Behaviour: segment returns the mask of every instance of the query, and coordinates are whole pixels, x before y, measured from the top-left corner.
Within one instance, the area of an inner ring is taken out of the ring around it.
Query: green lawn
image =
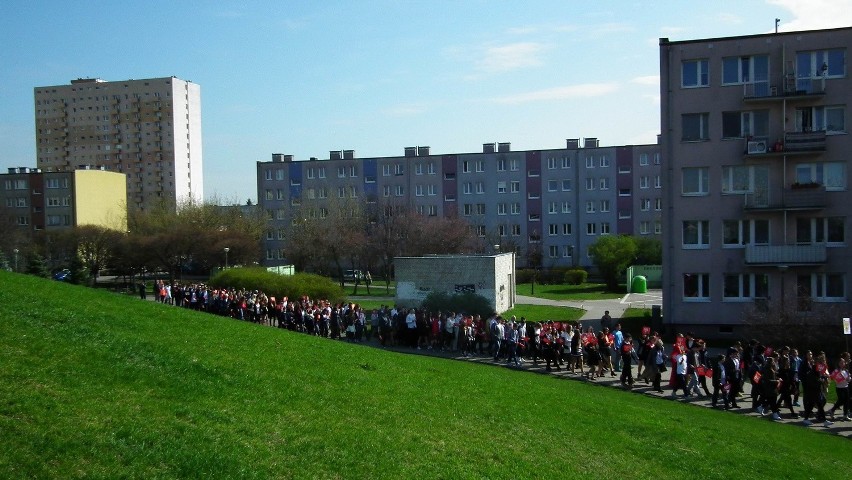
[[[546,299],[557,300],[577,300],[575,301],[610,299],[620,298],[624,296],[624,292],[617,293],[607,292],[604,284],[562,285],[548,285],[534,284],[535,294],[532,293],[533,288],[531,283],[517,284],[516,291],[517,295],[532,296]]]
[[[529,321],[545,321],[549,320],[558,321],[575,321],[580,319],[584,313],[584,310],[576,308],[558,306],[538,305],[517,304],[514,308],[502,314],[503,317],[508,318],[513,315],[519,318],[524,317]]]
[[[817,431],[556,378],[479,364],[397,353],[303,335],[147,302],[124,296],[0,271],[0,478],[473,478],[504,479],[555,475],[645,478],[734,478],[753,471],[766,478],[838,478],[852,457],[852,441]]]

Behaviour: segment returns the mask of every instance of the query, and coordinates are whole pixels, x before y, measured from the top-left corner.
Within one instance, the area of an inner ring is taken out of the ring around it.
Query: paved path
[[[607,310],[614,319],[621,318],[628,307],[649,308],[653,305],[662,305],[662,290],[649,290],[648,293],[642,294],[635,293],[627,294],[620,298],[614,299],[573,301],[575,300],[552,300],[535,297],[516,295],[516,304],[546,305],[572,307],[586,310],[580,320],[585,324],[598,328],[600,319]]]

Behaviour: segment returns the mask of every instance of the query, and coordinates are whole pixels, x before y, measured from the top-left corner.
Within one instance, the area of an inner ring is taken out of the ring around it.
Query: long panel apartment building
[[[852,206],[847,177],[852,144],[845,118],[852,98],[852,85],[848,70],[848,53],[852,40],[852,28],[837,29],[683,41],[660,40],[662,148],[664,186],[664,318],[682,331],[690,329],[701,335],[737,335],[745,323],[762,315],[777,318],[796,316],[816,323],[840,324],[841,316],[849,316],[848,272],[852,269],[852,260],[845,235]]]
[[[143,209],[162,201],[175,203],[188,198],[203,199],[201,116],[200,87],[196,84],[173,77],[106,82],[100,79],[77,79],[66,85],[38,87],[34,88],[37,166],[44,172],[72,170],[84,165],[127,174],[127,206],[131,209]]]
[[[331,151],[328,159],[294,160],[291,155],[273,154],[272,161],[257,163],[258,203],[268,214],[269,224],[265,242],[265,266],[287,265],[287,239],[297,212],[321,217],[340,200],[405,207],[427,216],[458,216],[465,219],[487,249],[498,244],[503,251],[516,250],[520,266],[524,266],[529,252],[534,248],[541,253],[543,267],[591,266],[588,247],[602,235],[628,234],[659,238],[662,230],[662,189],[659,148],[657,144],[604,147],[594,138],[586,138],[581,146],[580,139],[569,139],[563,149],[512,151],[510,143],[486,143],[477,153],[433,154],[429,147],[407,147],[401,156],[357,158],[353,150]]]

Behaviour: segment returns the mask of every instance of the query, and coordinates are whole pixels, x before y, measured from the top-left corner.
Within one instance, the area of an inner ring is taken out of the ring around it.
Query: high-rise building
[[[362,202],[365,208],[395,206],[411,209],[425,216],[458,216],[466,220],[486,248],[498,244],[501,250],[515,250],[520,266],[525,266],[530,251],[540,253],[542,267],[592,266],[588,248],[602,235],[628,234],[659,239],[661,232],[662,187],[658,144],[602,147],[596,138],[585,138],[582,147],[579,139],[568,139],[565,148],[521,151],[512,151],[509,143],[485,143],[480,153],[434,154],[429,147],[406,147],[402,156],[356,158],[353,150],[331,151],[327,160],[294,161],[292,155],[272,154],[272,162],[257,162],[258,205],[268,214],[269,223],[265,238],[265,266],[287,264],[287,239],[293,233],[294,214],[320,219],[341,202]]]
[[[142,209],[163,201],[175,203],[187,198],[200,199],[203,195],[200,86],[174,77],[107,82],[100,79],[77,79],[66,85],[38,87],[34,88],[37,165],[44,172],[72,170],[84,165],[124,173],[127,178],[127,206],[131,209]]]
[[[676,324],[679,331],[693,330],[697,335],[733,336],[762,315],[777,319],[794,316],[816,324],[835,323],[839,329],[841,313],[849,316],[848,272],[852,270],[852,259],[845,235],[852,206],[847,177],[852,142],[846,122],[846,112],[852,103],[852,86],[848,64],[852,28],[680,41],[660,40],[661,103],[664,204],[664,322]]]

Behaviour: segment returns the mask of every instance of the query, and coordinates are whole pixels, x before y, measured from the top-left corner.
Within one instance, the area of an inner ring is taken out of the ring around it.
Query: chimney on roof
[[[579,140],[578,138],[574,138],[572,139],[566,139],[566,148],[569,149],[579,149]]]
[[[417,147],[405,147],[404,150],[404,156],[407,157],[415,157],[417,154]]]
[[[483,146],[483,153],[495,153],[496,151],[496,143],[491,142],[493,143],[484,143]]]
[[[599,140],[595,137],[587,137],[585,138],[584,139],[584,148],[598,148],[599,146]]]
[[[343,150],[343,159],[350,160],[354,159],[355,158],[355,154],[354,150]]]
[[[342,158],[342,151],[339,150],[329,151],[329,159],[332,160],[341,160]]]
[[[512,150],[510,149],[511,143],[509,142],[502,142],[498,143],[498,152],[500,153],[504,153],[509,152]]]
[[[417,147],[417,155],[420,156],[429,156],[430,154],[430,147],[428,146],[421,146]]]

